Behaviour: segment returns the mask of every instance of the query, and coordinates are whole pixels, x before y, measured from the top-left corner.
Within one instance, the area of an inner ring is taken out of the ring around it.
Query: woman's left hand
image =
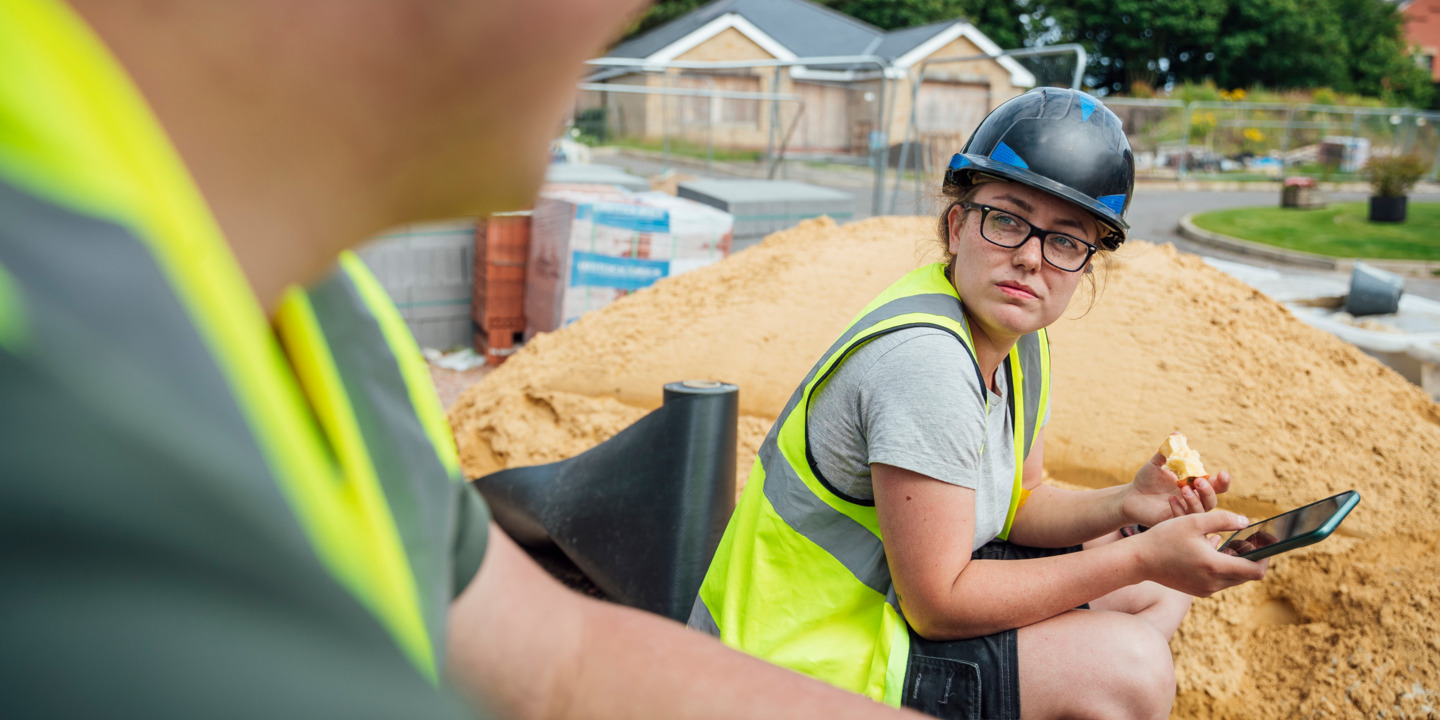
[[[1121,512],[1128,521],[1150,526],[1171,518],[1206,512],[1218,505],[1217,495],[1229,490],[1231,479],[1228,472],[1221,471],[1213,476],[1195,478],[1190,485],[1177,486],[1178,479],[1174,473],[1164,467],[1165,457],[1158,452],[1138,470],[1121,504]]]

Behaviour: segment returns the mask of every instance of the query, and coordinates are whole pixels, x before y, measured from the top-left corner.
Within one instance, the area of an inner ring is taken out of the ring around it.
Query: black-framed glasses
[[[1056,268],[1068,272],[1080,272],[1097,250],[1097,246],[1068,234],[1039,228],[1014,213],[988,205],[968,202],[961,205],[967,210],[979,210],[981,214],[980,235],[989,242],[1000,247],[1012,249],[1022,247],[1031,237],[1039,237],[1043,259]]]

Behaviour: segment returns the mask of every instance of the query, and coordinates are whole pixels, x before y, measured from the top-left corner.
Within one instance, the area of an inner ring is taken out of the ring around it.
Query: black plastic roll
[[[684,622],[734,507],[734,490],[738,387],[713,381],[684,381],[664,385],[664,404],[612,438],[582,454],[557,463],[504,470],[472,481],[485,497],[497,524],[519,543],[539,549],[553,543],[610,599]]]

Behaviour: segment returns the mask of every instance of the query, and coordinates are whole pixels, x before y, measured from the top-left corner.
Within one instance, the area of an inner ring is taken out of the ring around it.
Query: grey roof
[[[896,30],[886,33],[881,43],[872,53],[879,56],[894,59],[898,58],[937,35],[957,22],[965,22],[963,18],[957,18],[953,20],[939,22],[921,26]]]
[[[944,22],[886,33],[878,28],[824,6],[805,0],[717,0],[621,44],[608,53],[609,58],[644,58],[660,50],[729,12],[738,14],[783,45],[797,56],[806,57],[875,54],[890,58],[897,58],[954,23]]]

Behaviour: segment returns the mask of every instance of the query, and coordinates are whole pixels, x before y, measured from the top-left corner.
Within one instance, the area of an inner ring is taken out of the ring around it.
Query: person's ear
[[[948,230],[948,246],[949,252],[953,255],[958,254],[959,249],[960,235],[963,225],[964,217],[966,210],[961,204],[955,203],[950,208],[947,214]]]

